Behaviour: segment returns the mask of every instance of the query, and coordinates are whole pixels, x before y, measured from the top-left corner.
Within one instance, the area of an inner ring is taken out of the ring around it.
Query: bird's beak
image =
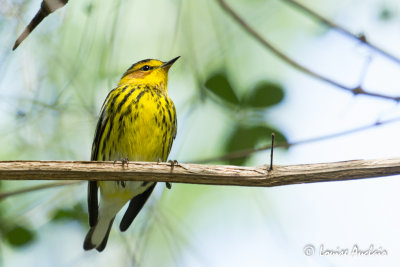
[[[165,70],[169,70],[169,69],[175,61],[176,61],[181,57],[179,56],[175,58],[174,58],[171,60],[162,64],[161,67],[162,68],[167,69]]]

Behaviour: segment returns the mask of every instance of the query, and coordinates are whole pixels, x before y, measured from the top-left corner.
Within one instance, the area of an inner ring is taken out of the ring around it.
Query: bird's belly
[[[123,182],[109,181],[99,181],[99,185],[101,189],[102,198],[108,199],[112,199],[117,202],[125,202],[133,198],[133,197],[142,193],[149,187],[154,183],[150,182],[129,181]]]
[[[161,106],[151,99],[143,99],[146,101],[145,105],[140,104],[132,109],[131,113],[123,115],[113,124],[119,126],[114,128],[115,131],[112,135],[114,140],[107,154],[107,160],[115,160],[128,159],[131,161],[166,161],[168,154],[168,148],[172,133],[172,122],[167,114],[166,107]]]
[[[164,143],[167,142],[166,137],[170,135],[157,126],[158,125],[150,120],[146,120],[146,118],[138,119],[139,121],[130,127],[126,127],[124,134],[118,147],[116,150],[117,152],[115,156],[121,158],[127,158],[131,161],[164,161],[167,159],[163,154],[164,147],[168,145]]]
[[[156,124],[149,122],[145,123],[146,116],[142,119],[137,118],[136,123],[126,127],[123,132],[118,141],[113,147],[112,152],[108,160],[114,160],[118,161],[126,159],[130,161],[151,161],[166,160],[163,156],[163,134]],[[119,182],[111,181],[100,181],[100,185],[102,197],[126,202],[135,196],[144,192],[152,183],[148,183],[132,181]],[[122,162],[117,162],[114,164],[121,164],[122,168]],[[129,115],[126,119],[130,121]],[[142,124],[142,128],[138,126]]]
[[[122,110],[119,116],[115,116],[113,123],[114,127],[110,135],[111,140],[105,148],[104,152],[105,159],[110,161],[127,159],[130,161],[166,161],[168,156],[170,146],[172,141],[173,129],[173,123],[171,117],[171,111],[168,111],[169,106],[162,105],[163,102],[158,102],[153,98],[151,94],[145,94],[139,103],[134,104],[128,113]],[[99,182],[102,196],[108,198],[114,198],[126,201],[139,194],[143,193],[153,183],[133,182],[110,182],[105,181]]]

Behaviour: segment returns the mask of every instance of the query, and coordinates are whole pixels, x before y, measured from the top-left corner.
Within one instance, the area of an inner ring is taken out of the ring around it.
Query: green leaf
[[[219,73],[217,73],[208,78],[208,79],[205,84],[206,88],[207,88],[221,99],[232,104],[238,105],[239,101],[225,74]]]
[[[61,221],[77,221],[81,223],[86,224],[88,220],[87,212],[84,209],[81,203],[78,203],[73,207],[69,209],[58,209],[54,215],[52,219],[52,220],[56,222]]]
[[[243,101],[243,105],[250,108],[266,108],[277,104],[281,102],[284,96],[284,91],[282,87],[278,84],[269,82],[262,82],[257,85]]]
[[[286,142],[285,136],[279,131],[268,126],[263,125],[249,126],[238,125],[232,133],[228,139],[226,146],[226,153],[234,152],[247,149],[253,149],[257,147],[255,146],[261,142],[267,144],[271,139],[271,134],[275,132],[275,142]],[[228,160],[229,164],[238,165],[243,165],[246,161],[251,155],[243,158],[234,159]]]
[[[10,245],[16,247],[20,247],[28,244],[32,242],[35,238],[36,237],[35,232],[29,229],[22,226],[17,225],[10,229],[9,229],[3,233],[4,235],[5,240],[7,240]]]

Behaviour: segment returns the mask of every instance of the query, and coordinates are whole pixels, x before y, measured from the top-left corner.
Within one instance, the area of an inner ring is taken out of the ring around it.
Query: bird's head
[[[169,61],[165,62],[154,59],[146,59],[138,62],[132,65],[123,75],[118,85],[119,86],[128,85],[141,85],[148,86],[152,88],[158,88],[161,90],[167,90],[168,75],[168,71],[172,65],[179,57],[179,56]]]

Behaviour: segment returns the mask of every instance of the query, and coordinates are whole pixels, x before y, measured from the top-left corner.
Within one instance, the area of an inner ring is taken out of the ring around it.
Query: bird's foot
[[[122,186],[124,189],[126,186],[126,182],[124,181],[117,181],[117,184]]]
[[[172,174],[174,167],[175,166],[179,165],[179,164],[177,160],[169,160],[168,163],[172,164],[170,165],[171,167],[171,171],[170,171]],[[170,189],[172,188],[172,184],[170,182],[166,182],[166,186],[169,190]]]
[[[166,187],[167,189],[171,189],[172,188],[172,184],[169,182],[165,182]]]
[[[177,160],[169,160],[168,163],[170,163],[171,169],[170,173],[171,172],[172,173],[175,166],[179,166],[179,164]]]
[[[125,164],[128,168],[129,164],[129,158],[125,158],[118,160],[114,160],[113,165],[114,165],[119,161],[121,161],[122,167],[125,167]]]
[[[128,158],[124,158],[119,160],[114,160],[113,164],[115,165],[118,161],[121,161],[123,169],[124,168],[126,164],[126,167],[130,166],[129,165],[129,160]],[[126,182],[124,181],[117,181],[117,184],[122,186],[124,189],[126,185]]]

